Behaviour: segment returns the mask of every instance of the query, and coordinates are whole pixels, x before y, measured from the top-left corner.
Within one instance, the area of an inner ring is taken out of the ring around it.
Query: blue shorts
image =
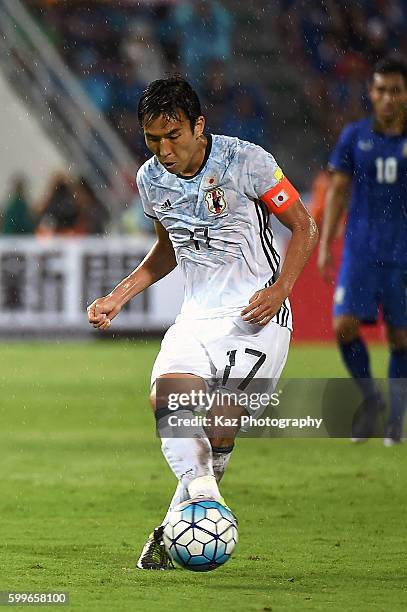
[[[407,328],[407,302],[406,298],[407,284],[407,268],[403,268],[374,264],[362,263],[350,258],[344,258],[339,273],[335,291],[333,312],[334,316],[351,315],[365,323],[373,323],[377,321],[378,309],[381,305],[384,321],[394,328]]]

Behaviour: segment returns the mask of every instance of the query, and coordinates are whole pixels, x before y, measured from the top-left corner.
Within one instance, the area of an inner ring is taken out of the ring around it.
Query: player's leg
[[[220,440],[216,439],[214,440],[210,440],[212,448],[212,458],[214,473],[216,479],[219,484],[225,472],[230,460],[232,452],[234,448],[234,439],[222,439]]]
[[[207,432],[212,449],[212,458],[214,473],[216,479],[219,484],[228,466],[235,444],[235,439],[240,429],[240,418],[245,412],[242,408],[234,406],[227,406],[227,410],[220,404],[214,405],[208,414],[213,424],[215,419],[221,417],[226,417],[237,423],[227,427],[223,426],[219,427],[215,425],[210,428]]]
[[[334,316],[334,328],[339,348],[344,362],[349,372],[357,384],[362,394],[363,402],[354,416],[352,427],[352,442],[363,442],[373,435],[378,414],[384,410],[384,401],[371,374],[369,354],[365,343],[359,334],[360,320],[350,315]]]
[[[190,497],[195,497],[202,495],[216,499],[220,499],[220,494],[214,474],[212,459],[212,449],[204,427],[200,423],[184,427],[172,423],[188,422],[193,416],[193,411],[197,406],[193,404],[188,405],[184,404],[173,410],[174,397],[195,398],[199,392],[206,393],[206,385],[204,380],[196,375],[184,373],[170,373],[159,376],[153,388],[150,399],[162,444],[162,451],[173,473],[188,492]]]
[[[162,452],[178,481],[176,490],[162,524],[154,530],[147,540],[137,563],[138,569],[164,570],[173,568],[171,560],[165,550],[162,537],[166,518],[173,508],[183,501],[200,496],[210,497],[218,500],[222,500],[213,471],[211,446],[204,429],[199,424],[186,427],[172,424],[171,418],[175,418],[179,422],[189,419],[193,416],[191,406],[185,405],[175,410],[171,409],[176,396],[191,397],[192,391],[198,392],[205,390],[205,383],[200,377],[182,372],[165,374],[158,377],[152,388],[150,399],[156,420],[157,431],[161,439]]]
[[[248,386],[244,388],[247,394],[260,391],[270,391],[270,388],[276,385],[287,359],[291,333],[288,328],[271,323],[263,327],[253,325],[234,319],[229,329],[225,329],[224,337],[220,337],[214,342],[209,342],[206,346],[211,355],[213,362],[217,364],[217,377],[224,385],[223,389],[230,393],[240,393],[236,386],[237,382],[246,381]],[[228,420],[226,425],[212,427],[208,434],[212,446],[213,456],[213,465],[216,478],[220,481],[228,465],[234,446],[235,438],[241,429],[240,417],[251,411],[225,401],[217,403],[210,411],[211,420],[212,424],[217,417],[223,417]]]
[[[333,325],[337,342],[343,361],[348,371],[355,380],[360,388],[364,398],[367,399],[376,393],[376,387],[372,378],[371,372],[369,355],[366,344],[360,335],[360,320],[353,315],[345,314],[333,317]]]
[[[209,439],[212,449],[212,460],[213,472],[218,484],[223,476],[229,462],[234,446],[234,439]],[[165,525],[168,515],[176,506],[190,498],[189,492],[187,487],[179,481],[165,516],[161,525]]]
[[[188,499],[191,495],[187,488],[190,480],[195,471],[195,463],[198,467],[197,472],[201,470],[205,478],[209,477],[212,482],[211,495],[219,495],[211,464],[211,449],[205,433],[200,430],[196,431],[200,453],[199,460],[194,462],[193,458],[197,449],[196,440],[190,438],[192,430],[188,427],[188,438],[175,437],[176,432],[167,430],[165,436],[163,430],[168,423],[165,418],[165,413],[168,417],[168,390],[165,398],[165,385],[160,384],[158,390],[158,400],[156,381],[171,378],[169,391],[174,390],[175,384],[178,393],[184,391],[188,393],[193,385],[197,388],[202,388],[204,378],[210,378],[212,374],[207,355],[195,337],[194,331],[184,324],[175,324],[167,332],[162,342],[160,351],[156,359],[151,377],[152,391],[150,399],[157,421],[157,428],[161,434],[163,451],[177,477],[184,475],[179,481],[169,507],[169,511],[179,503]],[[150,534],[136,566],[141,569],[169,569],[172,565],[164,547],[162,537],[164,519],[163,523]],[[190,417],[192,413],[188,411],[186,416]],[[202,465],[206,456],[206,466]],[[157,408],[163,409],[157,414]],[[189,462],[194,464],[190,467]]]
[[[209,354],[219,363],[218,358],[220,358],[220,369],[217,373],[223,378],[224,370],[229,363],[228,353],[229,345],[235,347],[237,355],[237,368],[233,374],[239,378],[246,378],[249,373],[254,371],[253,357],[257,362],[261,354],[260,360],[264,367],[257,370],[258,377],[276,382],[280,375],[287,357],[290,338],[290,330],[273,324],[259,330],[251,326],[246,326],[250,333],[243,333],[232,324],[228,324],[223,320],[224,334],[218,333],[215,343],[208,341],[204,349]],[[207,432],[212,448],[212,463],[213,473],[218,483],[221,479],[229,462],[234,445],[234,440],[240,428],[240,418],[246,411],[239,406],[233,406],[227,405],[227,411],[223,404],[213,406],[208,415],[213,424],[216,416],[227,416],[231,421],[232,425],[211,427]],[[170,510],[183,500],[196,495],[188,484],[184,485],[181,479],[170,506]],[[164,398],[152,397],[152,403],[158,406],[168,393],[164,387]],[[194,483],[202,483],[208,476],[195,478]],[[214,493],[209,492],[209,496],[217,498],[221,503],[225,503],[222,497],[216,497]],[[161,383],[157,387],[160,396],[163,388]],[[216,327],[211,323],[209,327],[213,331]],[[171,383],[176,381],[175,375]],[[191,389],[183,389],[190,393]]]
[[[382,297],[383,315],[386,325],[387,336],[390,352],[388,372],[389,380],[390,411],[385,436],[385,444],[389,446],[400,442],[402,438],[403,420],[407,398],[407,302],[406,296],[407,274],[403,268],[389,268],[383,272],[382,285]]]
[[[221,439],[216,440],[209,440],[212,448],[212,461],[213,473],[217,483],[219,483],[224,473],[229,462],[234,445],[234,439],[227,440]],[[181,503],[191,498],[187,486],[180,480],[178,484],[165,516],[162,522],[162,526],[166,524],[168,516],[175,507]]]
[[[357,384],[362,394],[363,402],[360,410],[356,413],[352,429],[352,440],[357,441],[363,441],[370,437],[373,433],[378,413],[384,409],[384,404],[371,373],[369,354],[366,344],[360,334],[360,322],[375,322],[377,318],[377,300],[379,281],[376,268],[361,267],[359,262],[345,258],[341,266],[334,296],[333,325],[339,350],[346,368]]]
[[[371,374],[368,350],[364,341],[360,335],[360,322],[375,322],[377,318],[377,300],[378,282],[376,269],[369,267],[362,267],[359,262],[345,257],[341,265],[334,294],[333,317],[333,326],[336,336],[338,346],[344,363],[350,374],[358,384],[365,399],[371,397],[375,391],[375,386]]]
[[[169,515],[175,507],[186,500],[190,499],[190,496],[187,487],[185,486],[179,481],[172,498],[169,505],[165,516],[161,524],[163,527],[166,523]]]
[[[388,372],[389,380],[390,410],[385,437],[385,444],[388,446],[399,443],[402,439],[403,421],[406,407],[407,397],[407,328],[394,328],[387,325],[387,334],[390,351],[390,356]]]

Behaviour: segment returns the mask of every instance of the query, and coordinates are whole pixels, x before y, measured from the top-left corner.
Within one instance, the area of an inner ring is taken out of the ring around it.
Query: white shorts
[[[270,322],[265,326],[249,324],[239,317],[221,317],[223,318],[179,321],[170,327],[163,338],[160,351],[153,366],[151,384],[161,375],[169,373],[188,373],[197,375],[207,381],[218,381],[221,388],[233,390],[233,381],[244,380],[248,393],[253,387],[252,380],[264,385],[263,390],[268,392],[274,388],[281,374],[287,358],[291,333],[289,328]]]

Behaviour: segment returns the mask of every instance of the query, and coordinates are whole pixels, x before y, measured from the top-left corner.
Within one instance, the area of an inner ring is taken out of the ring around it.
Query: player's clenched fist
[[[95,328],[103,330],[107,329],[110,325],[113,318],[120,312],[121,306],[111,295],[110,295],[96,299],[87,309],[89,323]]]

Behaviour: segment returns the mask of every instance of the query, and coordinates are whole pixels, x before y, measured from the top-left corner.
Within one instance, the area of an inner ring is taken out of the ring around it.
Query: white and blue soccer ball
[[[191,571],[208,571],[218,568],[229,560],[235,548],[238,538],[236,520],[230,510],[220,503],[212,499],[196,498],[179,504],[170,514],[163,533],[164,544],[168,553],[177,564]]]

